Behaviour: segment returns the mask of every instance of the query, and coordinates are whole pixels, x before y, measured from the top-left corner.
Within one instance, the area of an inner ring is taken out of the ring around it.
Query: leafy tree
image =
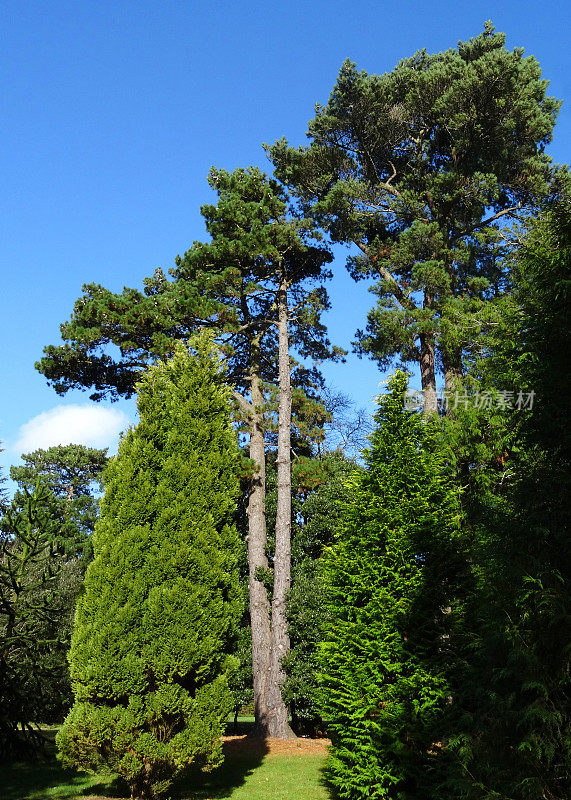
[[[174,340],[197,328],[208,327],[215,332],[228,362],[228,377],[236,388],[234,395],[249,442],[249,454],[254,466],[251,476],[248,507],[249,533],[250,602],[256,718],[260,732],[276,736],[288,735],[287,716],[279,688],[283,678],[279,657],[288,650],[285,600],[290,582],[290,481],[291,409],[297,410],[294,434],[306,437],[324,419],[324,408],[311,400],[320,384],[320,374],[289,358],[290,347],[304,359],[338,358],[342,353],[329,345],[320,314],[329,306],[324,284],[331,255],[313,239],[310,222],[290,217],[283,188],[254,168],[233,171],[212,170],[208,181],[218,194],[218,204],[201,207],[211,242],[196,242],[183,257],[177,258],[170,282],[159,269],[145,284],[144,292],[126,288],[120,296],[95,285],[84,286],[84,296],[77,301],[72,319],[62,326],[63,346],[47,348],[38,367],[61,393],[72,387],[94,386],[93,399],[132,393],[136,379],[151,362],[172,350]],[[281,492],[280,512],[276,520],[275,550],[268,559],[265,508],[265,452],[268,438],[276,442],[275,405],[278,409],[277,442]],[[275,571],[271,606],[261,575],[271,564]]]
[[[42,707],[45,680],[53,680],[53,665],[50,658],[58,637],[53,634],[63,613],[59,596],[54,588],[62,564],[54,544],[54,521],[49,508],[49,494],[45,487],[37,486],[33,493],[27,493],[23,507],[17,510],[7,508],[0,523],[0,752],[3,758],[11,759],[28,752],[41,742],[29,722],[38,718],[38,707]]]
[[[322,690],[321,705],[332,741],[329,776],[341,799],[446,797],[439,789],[451,762],[441,743],[447,734],[451,692],[448,674],[456,660],[453,645],[461,609],[457,601],[459,577],[463,563],[457,490],[449,478],[446,452],[439,439],[435,423],[424,423],[421,416],[404,408],[407,378],[398,372],[389,383],[390,393],[381,399],[370,449],[365,452],[366,470],[353,478],[343,531],[325,557],[328,616],[320,653]]]
[[[165,793],[175,774],[192,762],[207,770],[221,763],[220,734],[233,702],[227,682],[236,660],[229,654],[235,646],[242,599],[237,573],[238,541],[234,520],[239,483],[239,453],[230,420],[229,394],[208,338],[195,339],[193,356],[180,343],[170,361],[153,366],[138,384],[139,424],[127,433],[107,471],[100,518],[95,531],[95,558],[88,568],[84,592],[78,604],[70,658],[75,704],[57,738],[62,761],[87,770],[108,769],[123,776],[130,784],[133,798],[153,798]]]
[[[90,555],[90,538],[94,528],[98,513],[98,501],[94,493],[101,488],[101,474],[108,461],[106,451],[75,444],[52,446],[46,450],[42,449],[21,456],[24,465],[10,467],[10,476],[18,485],[20,491],[15,494],[16,505],[26,491],[31,492],[39,480],[48,488],[53,498],[53,516],[61,520],[61,528],[56,542],[62,546],[70,556],[84,550],[86,560]]]
[[[252,705],[253,701],[252,647],[251,630],[248,617],[247,621],[243,617],[243,622],[239,629],[236,654],[239,661],[239,666],[231,677],[230,682],[234,703],[233,707],[234,717],[234,732],[238,734],[238,716],[244,708]]]
[[[493,317],[493,300],[503,292],[509,279],[502,256],[504,245],[499,225],[531,210],[567,173],[554,170],[543,148],[549,143],[560,103],[546,95],[547,82],[541,78],[539,63],[520,48],[509,51],[505,46],[505,36],[486,23],[484,33],[451,49],[432,55],[423,50],[399,62],[393,72],[371,76],[346,60],[326,107],[317,106],[317,115],[309,124],[310,146],[290,149],[285,139],[268,148],[278,178],[295,190],[305,214],[316,219],[336,242],[355,243],[360,255],[349,256],[348,267],[355,279],[367,275],[377,279],[372,288],[378,305],[369,313],[367,331],[358,333],[359,347],[386,368],[397,356],[402,363],[419,365],[426,413],[436,411],[436,370],[441,366],[449,392],[455,389],[462,374],[464,357],[475,349],[479,333]]]

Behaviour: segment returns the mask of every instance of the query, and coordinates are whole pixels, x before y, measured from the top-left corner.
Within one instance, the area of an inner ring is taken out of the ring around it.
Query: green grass
[[[174,796],[186,800],[218,800],[224,798],[235,800],[251,800],[256,797],[260,800],[329,800],[330,795],[322,784],[322,769],[324,760],[322,756],[306,755],[286,756],[269,756],[260,762],[247,764],[245,759],[233,759],[230,755],[222,767],[203,782],[201,786],[193,786],[191,781],[181,783],[179,790]]]
[[[330,795],[324,786],[322,772],[325,756],[315,754],[267,755],[261,741],[248,752],[229,750],[224,763],[219,769],[208,775],[193,771],[181,777],[172,791],[172,800],[326,800],[330,800]],[[1,800],[75,800],[86,797],[128,797],[129,793],[124,785],[105,776],[94,776],[63,769],[56,759],[52,748],[46,761],[0,766]],[[47,734],[52,738],[56,731],[51,731]]]

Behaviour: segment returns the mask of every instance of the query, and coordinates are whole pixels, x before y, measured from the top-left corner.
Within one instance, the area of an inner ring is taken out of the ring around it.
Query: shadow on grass
[[[65,769],[54,758],[48,761],[42,760],[0,766],[0,783],[2,800],[41,800],[45,799],[62,800],[75,800],[75,798],[102,794],[108,797],[125,797],[129,795],[125,784],[110,777],[107,782],[101,782],[101,776],[94,776]]]
[[[340,800],[340,796],[337,789],[332,785],[328,758],[324,763],[320,768],[318,781],[327,797],[331,800]]]
[[[205,773],[191,767],[181,775],[172,788],[172,797],[182,800],[217,800],[231,797],[235,790],[242,786],[250,775],[259,767],[268,751],[265,740],[250,738],[225,741],[223,746],[224,756],[224,762],[219,768],[210,773]]]
[[[73,800],[84,797],[129,798],[130,793],[126,783],[119,778],[90,775],[63,768],[56,759],[52,736],[47,736],[48,740],[45,757],[32,761],[0,765],[0,800]],[[217,800],[221,798],[230,798],[235,790],[244,784],[250,774],[258,768],[267,752],[267,746],[263,740],[245,738],[226,741],[223,746],[225,759],[221,767],[210,773],[205,773],[196,768],[191,767],[178,778],[169,793],[173,800]],[[243,723],[244,730],[250,728],[252,723]]]

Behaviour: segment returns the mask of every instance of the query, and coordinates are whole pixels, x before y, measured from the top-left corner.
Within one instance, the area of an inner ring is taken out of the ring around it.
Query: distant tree
[[[398,358],[402,364],[416,364],[420,370],[426,413],[436,412],[436,370],[443,369],[447,390],[453,391],[463,373],[463,357],[475,349],[479,333],[493,317],[492,301],[504,291],[507,281],[500,224],[532,210],[559,177],[544,150],[550,141],[560,102],[546,96],[547,84],[534,57],[523,57],[523,49],[506,50],[505,36],[487,22],[483,34],[436,55],[422,50],[398,63],[392,72],[371,76],[346,60],[326,106],[317,106],[317,115],[309,124],[310,146],[294,149],[284,139],[268,148],[278,178],[294,190],[304,211],[328,231],[333,241],[353,243],[361,253],[349,257],[348,267],[354,277],[372,276],[377,281],[371,289],[379,301],[368,317],[367,331],[358,333],[360,351],[369,353],[384,368]]]
[[[30,698],[28,705],[29,719],[38,722],[61,722],[68,712],[72,702],[72,696],[67,655],[69,650],[75,605],[87,566],[92,555],[92,535],[98,513],[98,500],[95,493],[101,488],[101,474],[108,460],[105,451],[78,445],[66,445],[22,455],[23,465],[10,467],[10,475],[18,486],[10,506],[13,527],[15,515],[21,514],[24,526],[28,515],[29,497],[39,485],[42,489],[42,512],[44,520],[49,522],[44,528],[52,538],[54,563],[58,563],[57,574],[50,583],[50,607],[58,612],[35,620],[35,635],[39,640],[51,642],[44,650],[40,664],[36,658],[20,657],[17,667],[17,681]]]
[[[6,508],[0,522],[0,758],[12,759],[29,752],[41,742],[31,722],[37,719],[45,682],[53,679],[53,665],[50,660],[57,638],[56,631],[65,612],[55,588],[61,565],[61,559],[54,544],[55,522],[51,514],[49,493],[45,487],[38,486],[32,494],[26,494],[25,500],[18,510]]]
[[[70,658],[75,704],[57,738],[62,762],[95,772],[103,768],[122,775],[131,786],[132,798],[155,798],[166,792],[174,776],[191,762],[208,771],[222,761],[220,736],[233,701],[227,682],[236,664],[233,655],[242,603],[237,567],[239,544],[234,522],[239,484],[240,457],[230,419],[230,396],[209,339],[194,339],[192,355],[179,343],[172,359],[151,368],[138,385],[139,424],[121,440],[118,454],[107,470],[100,517],[95,530],[95,556],[87,571],[84,591],[78,603]]]
[[[454,628],[461,612],[456,602],[458,574],[463,561],[458,522],[458,492],[447,475],[446,452],[439,442],[436,423],[425,423],[420,415],[404,408],[407,378],[399,372],[389,382],[389,393],[381,398],[370,449],[365,453],[366,470],[352,480],[350,504],[346,507],[344,529],[325,557],[327,615],[324,640],[320,648],[321,684],[321,707],[332,742],[329,776],[341,799],[447,797],[439,792],[442,775],[447,773],[449,758],[441,746],[447,734],[451,694],[448,675],[454,664]]]
[[[234,731],[238,733],[238,716],[243,709],[253,705],[253,698],[252,649],[251,629],[248,621],[245,616],[239,629],[236,655],[239,661],[239,666],[230,678],[230,687],[233,695]]]
[[[362,408],[356,408],[354,402],[345,394],[325,386],[321,393],[322,400],[329,414],[329,418],[323,426],[325,435],[323,442],[318,443],[318,453],[325,454],[335,451],[349,458],[358,458],[368,443],[368,437],[373,429],[371,416]]]
[[[7,493],[4,485],[6,481],[6,479],[1,468],[0,469],[0,513],[4,509],[7,497]],[[3,452],[3,448],[0,447],[0,452]]]
[[[292,587],[288,597],[288,616],[291,650],[284,660],[284,668],[287,676],[284,688],[284,699],[290,708],[293,728],[297,734],[314,735],[326,731],[319,706],[318,647],[324,636],[327,615],[323,574],[323,552],[334,543],[343,529],[345,507],[352,497],[348,481],[361,468],[338,452],[323,454],[320,458],[298,460],[294,466],[294,496],[293,500],[294,520],[292,550]]]
[[[101,475],[108,461],[106,450],[97,449],[75,444],[63,445],[38,450],[21,456],[24,465],[10,467],[10,477],[17,483],[19,490],[15,496],[16,505],[25,491],[31,492],[39,481],[48,488],[53,498],[53,515],[62,521],[57,543],[62,546],[69,555],[74,555],[85,550],[85,559],[89,558],[91,545],[90,538],[94,528],[98,513],[98,502],[96,494],[101,487]]]

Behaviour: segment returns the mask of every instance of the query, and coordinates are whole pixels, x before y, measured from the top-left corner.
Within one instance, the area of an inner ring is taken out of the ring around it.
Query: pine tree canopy
[[[98,501],[95,495],[96,490],[101,488],[101,474],[108,460],[107,451],[76,444],[70,444],[41,449],[21,456],[24,464],[10,467],[10,476],[19,486],[14,498],[14,507],[25,502],[25,492],[32,492],[38,481],[49,490],[49,500],[54,518],[60,521],[56,541],[70,556],[82,551],[86,562],[91,555],[91,537],[98,514]]]
[[[372,276],[377,304],[369,314],[367,330],[359,333],[360,348],[386,367],[396,358],[405,363],[421,363],[426,381],[422,388],[434,392],[434,371],[440,367],[451,377],[461,375],[463,354],[476,346],[477,336],[490,320],[489,302],[505,289],[508,276],[501,258],[505,244],[498,225],[535,209],[537,202],[567,178],[567,171],[555,169],[544,149],[550,141],[560,102],[546,95],[547,84],[534,57],[505,47],[505,37],[488,22],[482,34],[436,55],[422,50],[398,63],[394,70],[382,75],[368,74],[346,60],[328,102],[309,124],[310,146],[291,149],[285,139],[268,148],[279,178],[297,194],[304,213],[328,231],[333,241],[354,243],[360,252],[349,257],[348,266],[354,277]]]

